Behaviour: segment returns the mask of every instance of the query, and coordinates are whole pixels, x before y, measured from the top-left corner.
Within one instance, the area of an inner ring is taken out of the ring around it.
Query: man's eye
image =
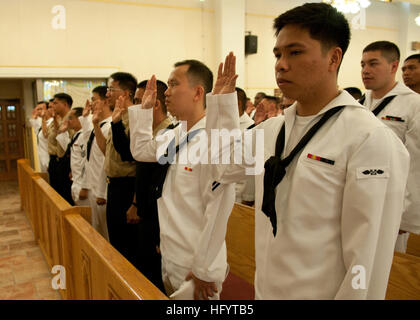
[[[291,51],[291,55],[297,55],[301,53],[301,51],[299,50],[293,50],[295,51]]]

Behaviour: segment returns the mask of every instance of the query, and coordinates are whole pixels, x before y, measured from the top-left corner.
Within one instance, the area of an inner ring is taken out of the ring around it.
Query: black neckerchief
[[[87,159],[89,162],[91,149],[93,141],[93,140],[95,136],[94,129],[92,129],[92,131],[89,137],[87,144]],[[100,128],[102,128],[102,126],[106,123],[108,122],[103,122],[100,124]]]
[[[161,156],[158,161],[160,168],[157,173],[155,179],[150,183],[154,184],[155,196],[156,200],[160,198],[162,194],[163,185],[166,178],[167,172],[175,157],[175,156],[181,148],[185,146],[188,142],[192,140],[195,135],[199,133],[203,129],[198,129],[189,133],[185,139],[174,149],[175,142],[175,138],[170,142],[166,151],[165,155]],[[164,157],[168,160],[165,164],[163,160]]]
[[[264,179],[264,191],[262,209],[263,213],[269,217],[273,228],[273,234],[276,235],[277,229],[277,221],[275,205],[275,199],[276,195],[275,190],[277,186],[282,180],[285,175],[287,166],[291,163],[294,158],[307,144],[328,119],[343,108],[345,106],[337,106],[327,111],[317,123],[313,125],[287,157],[282,160],[281,157],[285,144],[285,122],[283,125],[277,137],[276,144],[275,155],[270,157],[265,163],[264,168],[265,168]]]
[[[65,154],[65,156],[70,156],[71,148],[80,135],[81,133],[80,131],[76,133],[71,140],[72,141],[68,144]]]

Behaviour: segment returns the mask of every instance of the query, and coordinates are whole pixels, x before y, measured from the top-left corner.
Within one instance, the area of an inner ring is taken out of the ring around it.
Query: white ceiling
[[[420,0],[395,0],[392,2],[408,2],[416,5],[420,5]]]

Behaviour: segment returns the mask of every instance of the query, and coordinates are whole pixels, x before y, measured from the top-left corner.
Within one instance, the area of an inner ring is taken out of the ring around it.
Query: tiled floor
[[[30,300],[57,300],[61,299],[60,295],[56,290],[52,289],[51,284],[52,275],[50,271],[39,247],[36,242],[29,222],[25,214],[20,208],[20,197],[17,182],[0,182],[0,300],[15,300],[19,299]]]

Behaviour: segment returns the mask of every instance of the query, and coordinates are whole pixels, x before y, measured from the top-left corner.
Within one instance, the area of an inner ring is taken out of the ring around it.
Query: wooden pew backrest
[[[395,252],[387,288],[386,299],[389,300],[420,300],[420,258],[412,255]]]
[[[231,214],[228,223],[226,238],[227,252],[227,259],[230,266],[230,272],[247,281],[248,283],[253,285],[255,272],[255,243],[254,212],[254,208],[237,203],[235,203]]]
[[[420,235],[418,235],[410,233],[407,245],[407,248],[406,253],[412,255],[419,257],[420,257]]]
[[[65,243],[64,251],[65,263],[68,273],[72,275],[72,281],[68,281],[70,288],[72,299],[95,300],[135,300],[139,299],[144,300],[164,300],[169,299],[146,278],[127,260],[98,233],[94,230],[90,224],[78,214],[70,214],[65,216],[63,226],[63,235],[65,239],[69,239]]]
[[[37,240],[50,268],[54,266],[64,266],[66,273],[66,288],[59,291],[63,299],[168,299],[165,295],[150,282],[115,249],[91,227],[91,213],[89,207],[73,207],[69,204],[49,185],[45,176],[33,171],[29,164],[28,160],[22,159],[18,161],[19,182],[22,205],[30,220]]]

